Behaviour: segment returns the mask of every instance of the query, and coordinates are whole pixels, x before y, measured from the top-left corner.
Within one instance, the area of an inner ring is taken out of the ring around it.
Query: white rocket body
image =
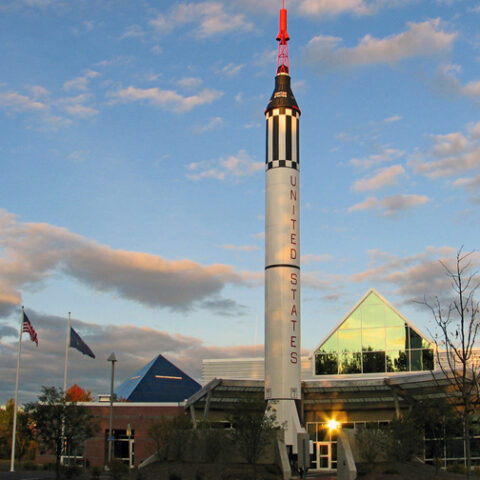
[[[286,424],[286,444],[293,445],[295,452],[297,433],[302,432],[294,400],[301,400],[300,297],[300,231],[299,122],[300,112],[290,88],[290,76],[286,73],[279,73],[276,77],[275,89],[265,113],[267,126],[266,182],[265,309],[265,399],[274,401],[278,425]]]

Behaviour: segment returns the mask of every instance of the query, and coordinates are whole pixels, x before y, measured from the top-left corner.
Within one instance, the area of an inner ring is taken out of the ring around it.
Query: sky
[[[94,361],[71,348],[68,385],[76,383],[96,394],[109,392],[110,372],[109,353],[116,352],[116,385],[160,353],[196,379],[201,379],[201,359],[263,356],[264,298],[265,109],[273,89],[276,64],[279,0],[201,0],[197,1],[143,0],[0,0],[0,328],[0,404],[14,395],[18,334],[22,304],[38,334],[39,347],[23,336],[19,402],[35,400],[42,386],[62,386],[67,315],[72,311],[72,325],[97,355]],[[480,263],[478,251],[480,199],[480,5],[473,0],[287,0],[290,64],[293,90],[301,110],[301,195],[302,349],[308,354],[372,286],[425,333],[435,335],[430,313],[414,301],[449,294],[449,282],[441,264],[451,265],[460,246],[469,253],[473,267]]]

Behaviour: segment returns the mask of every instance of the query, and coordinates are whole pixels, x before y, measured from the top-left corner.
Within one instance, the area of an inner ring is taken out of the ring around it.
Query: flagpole
[[[10,467],[10,471],[13,472],[15,471],[15,457],[16,435],[17,412],[18,390],[19,380],[20,364],[20,360],[22,340],[23,327],[24,319],[24,308],[22,305],[22,313],[19,332],[19,338],[17,359],[16,378],[14,404],[13,428],[12,433],[11,459]]]
[[[70,343],[71,325],[71,312],[68,312],[68,323],[66,339],[65,352],[65,359],[64,374],[63,391],[64,395],[66,394],[67,384],[68,361],[69,347]]]

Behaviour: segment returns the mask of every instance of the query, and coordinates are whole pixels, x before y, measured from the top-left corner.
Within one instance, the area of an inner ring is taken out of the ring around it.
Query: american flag
[[[23,317],[23,332],[29,333],[31,340],[36,343],[36,344],[38,348],[38,337],[36,332],[33,326],[29,320],[26,314],[24,312]]]

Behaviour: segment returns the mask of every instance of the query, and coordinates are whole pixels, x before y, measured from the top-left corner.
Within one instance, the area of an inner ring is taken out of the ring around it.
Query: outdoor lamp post
[[[111,378],[110,401],[110,411],[109,426],[108,449],[108,463],[110,463],[112,458],[113,440],[114,442],[112,426],[113,422],[113,406],[114,384],[114,367],[117,360],[114,352],[113,351],[109,357],[108,357],[107,361],[112,363],[111,370]]]

